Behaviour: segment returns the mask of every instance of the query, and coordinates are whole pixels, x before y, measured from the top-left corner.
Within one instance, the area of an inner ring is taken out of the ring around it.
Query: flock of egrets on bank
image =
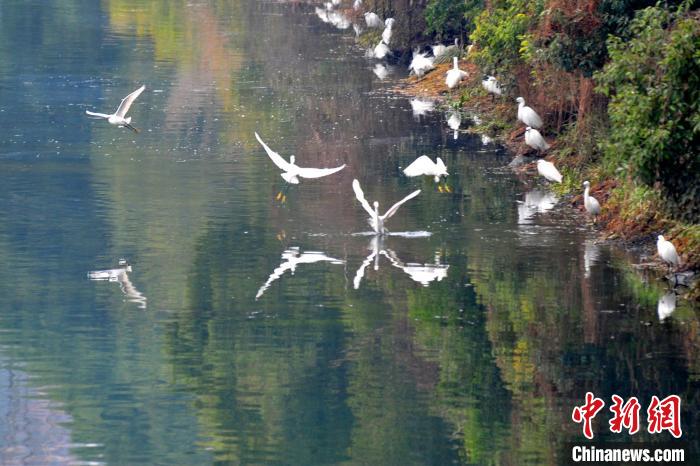
[[[390,207],[384,214],[380,214],[378,202],[368,203],[358,180],[354,178],[352,185],[355,197],[369,216],[368,222],[376,236],[374,252],[358,271],[355,281],[356,287],[371,259],[381,253],[388,257],[393,257],[380,247],[381,237],[389,233],[384,224],[399,210],[403,204],[420,194],[420,190],[414,191]],[[289,184],[299,184],[301,178],[313,179],[329,176],[342,170],[346,165],[330,168],[299,167],[292,155],[288,161],[271,149],[256,132],[256,138],[274,164],[282,170],[281,177]],[[534,109],[525,105],[525,99],[518,97],[517,119],[526,125],[524,143],[541,153],[551,148],[538,130],[543,126],[543,121]],[[447,166],[438,156],[436,163],[423,154],[403,170],[404,174],[409,177],[432,176],[441,191],[449,191],[449,186],[439,186],[440,178],[448,176]],[[90,117],[108,120],[109,124],[128,128],[135,132],[140,132],[126,115],[136,98],[146,89],[144,85],[124,98],[113,115],[86,111]],[[94,280],[119,281],[123,288],[145,307],[146,299],[129,282],[126,273],[132,270],[125,260],[118,269],[90,272],[89,277]],[[416,50],[409,67],[412,73],[421,76],[434,68],[434,59],[448,53],[454,53],[459,47],[456,40],[454,45],[446,46],[439,44],[432,47],[433,58]],[[380,43],[372,50],[373,57],[384,58],[390,51],[389,47],[393,31],[394,19],[389,18],[383,22],[375,13],[367,12],[364,16],[368,27],[385,27]],[[673,244],[659,234],[657,245],[658,255],[670,266],[679,267],[680,259]],[[551,162],[541,159],[537,161],[537,172],[549,181],[562,183],[562,175]],[[589,194],[590,182],[584,181],[584,206],[586,211],[594,217],[601,213],[599,201]],[[458,68],[458,58],[454,56],[452,69],[447,72],[446,85],[452,90],[467,74]],[[333,259],[313,255],[306,259],[296,251],[287,258],[293,272],[296,263]],[[482,81],[482,86],[492,95],[502,95],[503,91],[495,77],[490,76]],[[335,0],[322,11],[323,17],[342,22],[343,16],[334,15],[333,6],[339,4]],[[257,299],[273,280],[285,271],[275,270],[268,281],[260,290]],[[355,9],[361,8],[361,0],[355,0]],[[394,257],[393,264],[401,264]]]

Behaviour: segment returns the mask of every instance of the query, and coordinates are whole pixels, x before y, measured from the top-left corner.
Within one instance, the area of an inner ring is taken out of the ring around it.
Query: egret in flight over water
[[[539,115],[532,108],[525,105],[525,101],[523,97],[519,97],[515,100],[518,102],[518,107],[517,118],[527,126],[538,129],[542,127],[543,123]]]
[[[255,134],[256,138],[276,166],[283,170],[282,177],[286,181],[291,184],[299,184],[299,177],[304,178],[318,178],[327,176],[335,173],[345,168],[346,164],[333,168],[302,168],[295,164],[295,157],[291,155],[289,163],[287,161],[267,146],[256,132]]]
[[[138,89],[126,96],[121,102],[115,113],[111,114],[106,114],[91,112],[86,110],[86,114],[96,118],[107,119],[110,124],[127,127],[135,132],[140,132],[137,128],[131,125],[131,117],[126,117],[126,114],[135,100],[145,89],[145,84]]]
[[[409,177],[426,176],[433,176],[436,183],[440,183],[440,177],[442,176],[446,177],[449,175],[445,164],[439,156],[435,163],[427,155],[422,155],[403,170],[404,174]],[[446,183],[445,186],[438,185],[438,190],[441,192],[450,192],[450,188]]]
[[[381,235],[388,233],[388,230],[384,227],[384,223],[397,212],[401,205],[420,194],[421,190],[416,190],[388,209],[384,215],[380,215],[378,209],[380,204],[376,201],[374,202],[372,207],[365,198],[364,194],[357,179],[354,179],[352,185],[356,196],[362,206],[370,215],[369,222],[375,233]]]

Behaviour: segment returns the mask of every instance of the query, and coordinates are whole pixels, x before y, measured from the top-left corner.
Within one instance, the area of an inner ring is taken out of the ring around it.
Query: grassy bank
[[[596,150],[595,140],[577,137],[574,132],[564,131],[558,135],[544,132],[545,137],[552,147],[546,152],[546,159],[555,163],[564,176],[564,183],[550,186],[576,209],[584,213],[582,190],[583,180],[590,180],[592,185],[591,194],[599,200],[602,206],[602,211],[594,226],[600,233],[601,238],[622,241],[626,246],[639,249],[644,257],[643,266],[665,271],[666,267],[655,252],[657,235],[662,234],[674,243],[682,259],[682,264],[678,271],[698,271],[700,267],[700,225],[687,223],[675,219],[666,213],[659,191],[640,184],[630,177],[620,177],[601,159],[593,161],[589,151]],[[536,158],[537,154],[524,143],[524,125],[516,120],[517,106],[514,96],[491,97],[482,86],[482,72],[470,59],[462,59],[459,64],[461,69],[468,71],[469,75],[458,88],[449,91],[444,82],[445,72],[452,66],[448,64],[437,65],[435,69],[421,78],[409,77],[394,88],[398,93],[435,99],[445,107],[460,108],[464,113],[478,115],[479,124],[470,127],[470,131],[486,134],[502,143],[516,156],[521,155]],[[515,169],[537,175],[534,160]],[[693,290],[687,295],[692,299],[700,299],[700,292],[696,281]]]

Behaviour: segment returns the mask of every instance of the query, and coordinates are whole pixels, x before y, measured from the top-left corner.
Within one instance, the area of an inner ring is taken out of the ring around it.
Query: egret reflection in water
[[[387,249],[386,256],[394,266],[401,269],[410,276],[411,279],[427,287],[433,281],[440,281],[447,276],[449,265],[440,263],[440,255],[436,253],[434,264],[403,263],[397,256],[394,251]]]
[[[587,239],[584,244],[584,277],[589,279],[591,272],[592,266],[600,261],[601,251],[600,245],[596,241],[592,239]]]
[[[532,224],[534,216],[537,214],[545,213],[552,209],[556,204],[558,199],[554,193],[537,189],[534,189],[526,193],[523,201],[518,201],[518,225],[525,225]]]
[[[282,262],[270,275],[267,281],[261,286],[256,295],[255,300],[259,299],[270,286],[275,281],[281,277],[285,272],[290,271],[293,276],[297,266],[301,264],[308,264],[320,262],[329,262],[332,264],[342,264],[346,263],[342,260],[327,256],[324,252],[309,251],[301,253],[299,247],[291,247],[282,253]]]
[[[657,307],[657,312],[659,320],[662,322],[672,314],[675,310],[676,306],[676,296],[675,292],[671,290],[662,295],[659,299]]]
[[[124,259],[120,259],[117,267],[112,269],[98,270],[88,272],[87,276],[92,281],[101,281],[118,282],[121,290],[130,302],[136,303],[140,309],[145,309],[147,305],[147,299],[132,283],[127,274],[132,272],[132,266]]]
[[[435,104],[433,101],[419,98],[415,98],[410,100],[413,116],[417,118],[422,116],[434,110]]]

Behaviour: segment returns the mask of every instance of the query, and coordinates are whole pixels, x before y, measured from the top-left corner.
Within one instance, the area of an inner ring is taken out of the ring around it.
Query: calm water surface
[[[681,395],[685,446],[697,452],[700,363],[697,311],[680,304],[669,317],[659,319],[659,299],[669,301],[656,278],[639,277],[620,253],[591,241],[591,234],[545,191],[503,169],[509,156],[463,131],[455,141],[442,113],[413,116],[409,100],[388,93],[396,74],[382,83],[354,43],[353,34],[322,23],[308,6],[256,1],[82,0],[3,0],[0,6],[0,386],[0,464],[200,464],[560,464],[566,456],[566,442],[582,442],[581,426],[571,422],[571,411],[590,390],[609,404],[612,393],[640,398],[644,411],[651,396]],[[284,157],[294,154],[302,166],[349,166],[339,174],[287,188],[285,204],[274,199],[285,183],[254,138],[254,130]],[[399,234],[379,242],[367,234],[366,216],[349,188],[353,178],[359,178],[369,199],[386,207],[415,189],[424,190],[387,225]],[[440,193],[432,179],[406,179],[399,171],[420,155],[441,156],[449,166],[451,193]],[[130,111],[139,134],[84,117],[84,110],[113,112],[122,97],[144,83],[148,87]],[[128,258],[133,270],[104,281],[89,281],[86,272],[115,268],[120,258]],[[613,441],[628,437],[608,433],[604,411],[595,423],[597,437]],[[641,434],[638,440],[668,441],[671,436]]]

